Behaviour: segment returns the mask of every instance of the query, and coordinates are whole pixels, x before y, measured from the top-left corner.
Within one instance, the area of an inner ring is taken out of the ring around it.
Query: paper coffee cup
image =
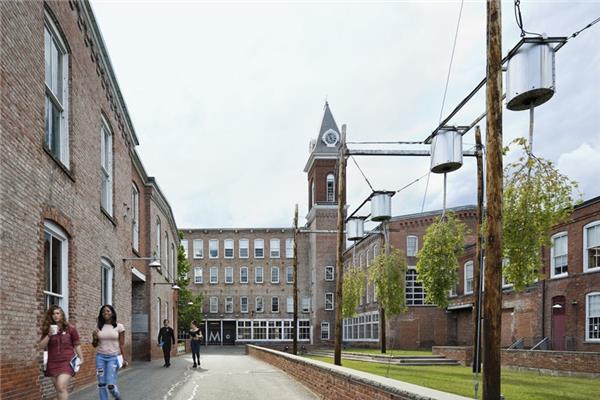
[[[56,335],[58,332],[58,325],[52,324],[54,325],[50,325],[49,334],[52,335]]]

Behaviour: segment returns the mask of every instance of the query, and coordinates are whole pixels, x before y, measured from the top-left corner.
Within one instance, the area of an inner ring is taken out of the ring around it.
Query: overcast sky
[[[307,178],[304,172],[310,140],[317,137],[326,98],[339,127],[347,123],[347,141],[421,141],[438,125],[444,90],[461,1],[345,2],[268,2],[120,1],[92,0],[92,5],[140,142],[138,150],[149,175],[156,177],[172,208],[179,228],[206,227],[279,227],[292,225],[294,204],[299,204],[301,225],[307,212]],[[567,43],[556,55],[556,95],[535,111],[534,154],[554,161],[562,172],[580,182],[584,200],[600,195],[600,22]],[[486,63],[485,1],[467,1],[464,6],[444,111],[445,117],[484,76]],[[566,37],[600,16],[600,1],[521,1],[525,30]],[[430,159],[423,157],[359,157],[355,158],[376,190],[397,190],[427,173]],[[430,210],[442,208],[442,176],[431,173],[426,197],[426,177],[394,196],[393,215],[418,212]],[[475,160],[466,157],[462,169],[448,175],[448,206],[476,204]],[[371,191],[352,160],[348,164],[348,202],[352,212]],[[528,133],[528,111],[515,112],[504,109],[504,143]],[[503,2],[503,55],[520,40],[511,2]],[[468,126],[485,108],[484,89],[450,123]],[[463,137],[465,150],[474,146],[472,131]],[[485,136],[485,119],[480,125]]]

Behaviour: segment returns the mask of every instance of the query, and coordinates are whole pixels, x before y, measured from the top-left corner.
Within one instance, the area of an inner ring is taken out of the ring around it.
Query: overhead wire
[[[375,191],[373,187],[368,179],[358,164],[353,156],[351,156],[351,158],[361,173],[363,177],[369,186],[371,190],[371,191]]]
[[[517,26],[518,26],[521,31],[521,32],[520,36],[523,37],[527,34],[539,36],[543,36],[541,34],[533,32],[529,32],[524,29],[523,24],[521,11],[520,6],[520,0],[515,0],[514,3],[514,12]]]
[[[600,21],[600,17],[599,17],[594,20],[581,29],[575,32],[570,36],[569,36],[567,40],[569,40],[579,35],[580,33],[589,28]]]

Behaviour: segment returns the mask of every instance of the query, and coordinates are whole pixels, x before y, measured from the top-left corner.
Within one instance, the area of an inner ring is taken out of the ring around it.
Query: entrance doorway
[[[223,344],[226,345],[234,345],[235,343],[235,337],[236,325],[235,321],[223,321]]]
[[[563,351],[565,350],[565,317],[566,319],[565,310],[565,296],[557,296],[552,299],[552,350]]]

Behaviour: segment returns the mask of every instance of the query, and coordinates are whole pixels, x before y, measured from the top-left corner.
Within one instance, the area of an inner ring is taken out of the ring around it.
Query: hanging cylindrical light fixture
[[[462,136],[456,127],[442,127],[434,136],[431,143],[431,172],[436,173],[447,173],[459,169],[462,165]]]
[[[346,230],[347,240],[356,241],[362,239],[364,235],[364,223],[365,217],[350,217],[346,224]]]
[[[395,192],[378,191],[373,193],[370,200],[371,204],[371,221],[385,221],[391,219],[391,198]]]

